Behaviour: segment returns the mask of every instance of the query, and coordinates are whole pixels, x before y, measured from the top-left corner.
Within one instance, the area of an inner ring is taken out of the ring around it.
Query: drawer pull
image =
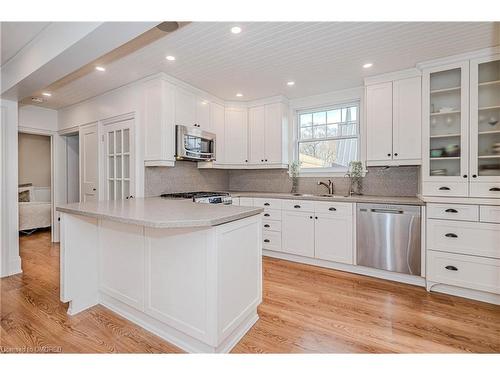
[[[489,191],[495,192],[499,192],[500,190],[500,188],[496,187],[492,187],[494,188],[490,188]]]
[[[294,208],[298,209],[302,207],[299,205],[294,205]]]
[[[458,213],[458,211],[454,209],[450,208],[451,209],[446,209],[445,212],[448,213]]]
[[[454,266],[450,265],[449,265],[445,267],[447,270],[454,271],[458,271],[458,268]]]
[[[336,211],[336,208],[335,207],[331,207],[330,206],[329,211]]]
[[[449,187],[443,186],[438,189],[440,190],[447,190],[447,191],[451,190]]]
[[[264,226],[265,228],[269,228],[271,226],[269,224],[265,224]]]
[[[271,241],[268,239],[264,239],[264,240],[265,243],[269,243]]]
[[[444,235],[446,236],[444,237],[453,238],[457,238],[458,236],[454,233],[448,233]]]
[[[269,217],[271,215],[267,213],[264,214],[265,217]]]
[[[266,202],[265,204],[264,202],[264,206],[270,206],[270,204]]]

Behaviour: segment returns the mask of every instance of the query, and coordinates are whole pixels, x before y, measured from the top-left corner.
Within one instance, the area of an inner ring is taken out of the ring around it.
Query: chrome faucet
[[[327,183],[320,181],[317,182],[317,185],[322,185],[328,188],[328,193],[329,195],[333,195],[334,193],[334,183],[329,178],[328,183]]]

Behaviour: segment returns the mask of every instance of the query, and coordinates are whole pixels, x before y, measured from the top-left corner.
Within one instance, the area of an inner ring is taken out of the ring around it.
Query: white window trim
[[[293,161],[298,161],[299,151],[299,126],[298,117],[300,114],[325,111],[341,108],[352,105],[358,105],[358,157],[360,161],[364,160],[363,144],[363,140],[362,136],[364,132],[364,127],[363,102],[362,98],[356,98],[351,100],[340,101],[330,105],[315,106],[307,108],[296,108],[293,112],[294,117],[293,120]],[[348,167],[340,167],[336,168],[300,168],[298,177],[345,177],[349,170]]]

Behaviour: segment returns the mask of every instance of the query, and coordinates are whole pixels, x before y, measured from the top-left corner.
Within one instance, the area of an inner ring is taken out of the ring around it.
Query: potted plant
[[[290,176],[292,180],[292,184],[291,193],[293,194],[297,193],[298,187],[298,179],[300,168],[301,162],[297,161],[295,161],[289,164],[289,176]]]
[[[349,171],[346,175],[350,180],[349,195],[362,195],[361,190],[362,192],[363,165],[361,161],[351,161],[349,164]]]

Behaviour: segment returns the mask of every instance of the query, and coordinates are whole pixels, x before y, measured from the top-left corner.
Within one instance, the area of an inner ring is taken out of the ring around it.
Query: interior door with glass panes
[[[424,146],[423,163],[423,178],[428,181],[450,182],[454,181],[468,183],[468,89],[469,79],[468,62],[449,65],[445,67],[434,68],[424,71],[424,81],[423,94],[426,99],[423,103],[423,117],[424,123],[423,132],[424,136],[423,141]]]
[[[471,95],[470,116],[471,129],[470,146],[471,181],[473,185],[477,182],[491,183],[477,190],[481,196],[500,196],[500,175],[500,54],[494,56],[471,61],[470,84]]]
[[[135,194],[134,189],[134,131],[134,119],[128,119],[108,125],[104,125],[104,145],[105,143],[106,175],[105,196],[107,200],[117,200],[133,198]]]

